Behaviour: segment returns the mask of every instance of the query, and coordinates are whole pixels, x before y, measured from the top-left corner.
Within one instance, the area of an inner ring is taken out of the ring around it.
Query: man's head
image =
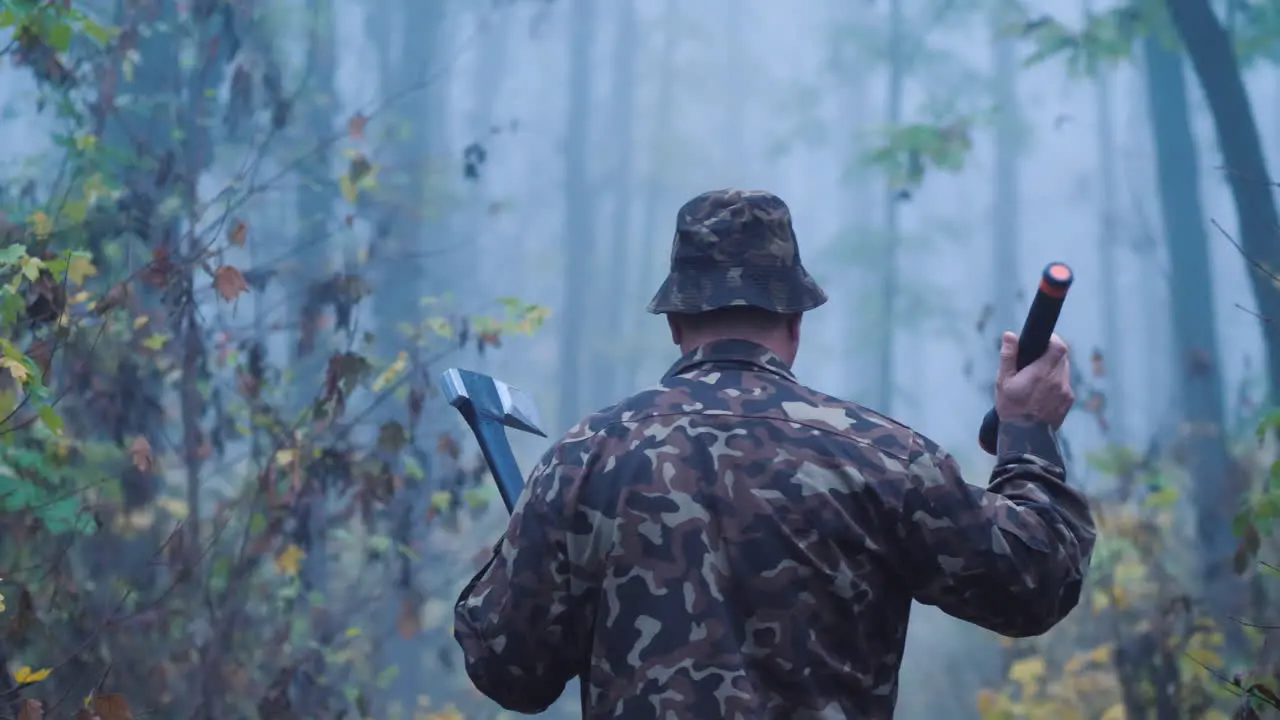
[[[791,364],[798,348],[801,314],[825,303],[827,296],[803,267],[787,204],[775,195],[762,191],[721,190],[704,193],[687,202],[679,211],[668,276],[649,305],[648,312],[667,315],[673,340],[685,352],[716,339],[746,339],[766,346]]]

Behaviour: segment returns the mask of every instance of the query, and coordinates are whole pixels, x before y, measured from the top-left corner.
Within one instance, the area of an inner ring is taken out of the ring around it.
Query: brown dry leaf
[[[134,466],[140,471],[144,473],[150,472],[153,464],[152,448],[151,445],[146,437],[139,435],[134,438],[130,445],[129,452]]]
[[[454,460],[459,459],[461,452],[461,448],[455,439],[447,433],[443,433],[439,435],[437,443],[437,451],[442,454],[447,456]]]
[[[43,704],[38,700],[28,698],[22,700],[18,716],[18,720],[43,720],[44,716]]]
[[[365,130],[369,119],[361,113],[358,112],[348,120],[347,129],[350,139],[359,141],[363,139]]]
[[[245,245],[247,237],[247,224],[242,220],[236,220],[228,233],[228,240],[233,246],[242,247]]]
[[[127,284],[123,281],[111,287],[103,298],[94,307],[94,313],[100,316],[111,310],[115,309],[124,305],[128,298],[129,294],[129,289]]]
[[[135,720],[125,698],[119,694],[105,694],[93,698],[92,707],[94,714],[104,720]]]
[[[223,299],[228,302],[234,301],[243,293],[249,290],[248,284],[240,270],[231,265],[223,265],[216,270],[213,281],[214,288]]]
[[[32,342],[26,353],[36,365],[43,377],[47,377],[51,367],[55,346],[51,340],[39,339]]]
[[[418,608],[411,598],[407,597],[402,600],[397,619],[397,630],[401,637],[408,639],[415,637],[421,630],[420,615]]]

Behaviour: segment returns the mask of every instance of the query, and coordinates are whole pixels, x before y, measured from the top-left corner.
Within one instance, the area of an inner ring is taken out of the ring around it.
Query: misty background
[[[158,388],[154,419],[111,421],[65,401],[85,436],[117,424],[116,463],[159,478],[143,505],[170,494],[183,502],[180,518],[211,516],[271,467],[295,464],[304,431],[231,431],[209,458],[189,449],[224,423],[216,388],[246,396],[243,363],[275,368],[253,380],[283,414],[304,413],[333,373],[332,356],[358,348],[371,373],[344,395],[342,449],[368,447],[394,477],[387,532],[363,534],[359,551],[337,529],[341,493],[326,487],[280,525],[294,534],[257,551],[312,595],[368,592],[327,615],[328,638],[379,635],[343,692],[384,717],[439,717],[452,706],[470,718],[502,715],[471,690],[451,638],[451,603],[503,528],[506,515],[480,468],[470,436],[429,385],[446,366],[480,370],[526,390],[538,404],[549,439],[509,433],[526,472],[556,437],[587,414],[657,381],[678,355],[662,319],[643,310],[666,273],[677,208],[698,192],[727,187],[771,190],[790,205],[804,263],[831,299],[806,317],[797,373],[804,383],[895,417],[956,455],[970,483],[984,484],[993,461],[976,446],[978,423],[991,404],[999,332],[1018,329],[1043,267],[1066,261],[1077,276],[1057,329],[1072,348],[1079,406],[1063,429],[1072,484],[1103,494],[1111,489],[1117,447],[1130,458],[1170,452],[1189,422],[1209,420],[1222,430],[1214,460],[1190,464],[1197,483],[1220,480],[1237,443],[1250,440],[1267,399],[1266,314],[1255,300],[1257,270],[1241,250],[1237,208],[1206,96],[1171,29],[1031,57],[1054,42],[1046,28],[1071,36],[1124,8],[1061,0],[1015,3],[927,0],[765,2],[761,0],[260,0],[254,3],[84,3],[83,11],[111,33],[96,46],[78,36],[60,56],[81,84],[62,85],[32,50],[0,68],[0,144],[7,216],[17,224],[37,206],[65,206],[67,158],[114,142],[146,171],[115,170],[118,185],[87,198],[91,209],[164,189],[153,164],[175,157],[188,185],[173,237],[206,237],[244,282],[229,288],[192,270],[189,322],[156,290],[129,311],[172,326],[152,354],[161,360],[129,382]],[[1006,675],[1008,642],[927,608],[916,607],[900,687],[899,718],[978,717],[974,696]],[[1219,11],[1229,29],[1250,28],[1253,45],[1239,57],[1266,158],[1280,154],[1276,4],[1233,2]],[[155,226],[76,236],[96,260],[97,297],[159,262]],[[363,575],[371,536],[412,549],[405,564],[372,579]],[[258,670],[242,683],[218,680],[247,698],[316,691]],[[55,647],[6,640],[9,665],[53,665]],[[178,628],[218,637],[217,620],[184,616]],[[135,707],[187,702],[204,690],[132,701]],[[1189,136],[1162,127],[1182,97]],[[579,698],[572,687],[548,715],[576,716]],[[187,82],[167,114],[144,104]],[[126,121],[90,112],[107,92]],[[186,383],[197,354],[214,369]],[[307,644],[291,635],[277,647],[284,656]],[[264,414],[254,393],[243,417]],[[139,463],[137,437],[147,437],[147,463]]]

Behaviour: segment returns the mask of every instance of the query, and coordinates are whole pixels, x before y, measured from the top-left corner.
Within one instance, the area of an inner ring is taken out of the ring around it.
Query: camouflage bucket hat
[[[827,296],[802,265],[789,209],[781,199],[768,192],[729,189],[704,193],[687,202],[679,211],[668,276],[648,306],[649,313],[698,313],[731,306],[752,306],[779,313],[799,313],[819,307],[827,301]]]

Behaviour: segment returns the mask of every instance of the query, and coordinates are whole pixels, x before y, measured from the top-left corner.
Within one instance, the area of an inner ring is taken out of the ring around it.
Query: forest
[[[1061,432],[1072,482],[1089,494],[1100,533],[1080,606],[1047,636],[1010,641],[917,605],[897,703],[899,718],[1171,720],[1280,717],[1280,226],[1270,168],[1280,160],[1280,3],[1275,0],[809,0],[0,0],[0,718],[465,720],[512,717],[472,689],[452,636],[452,604],[504,528],[507,515],[470,433],[435,383],[449,366],[493,374],[534,398],[550,438],[510,433],[523,469],[580,418],[656,381],[679,353],[644,305],[665,275],[677,207],[696,193],[725,186],[771,190],[791,205],[806,263],[832,300],[809,318],[796,372],[806,383],[895,417],[946,446],[978,485],[993,465],[974,440],[992,396],[999,333],[1019,328],[1041,267],[1066,261],[1078,276],[1058,328],[1071,347],[1077,406]],[[573,687],[546,716],[578,716]]]

